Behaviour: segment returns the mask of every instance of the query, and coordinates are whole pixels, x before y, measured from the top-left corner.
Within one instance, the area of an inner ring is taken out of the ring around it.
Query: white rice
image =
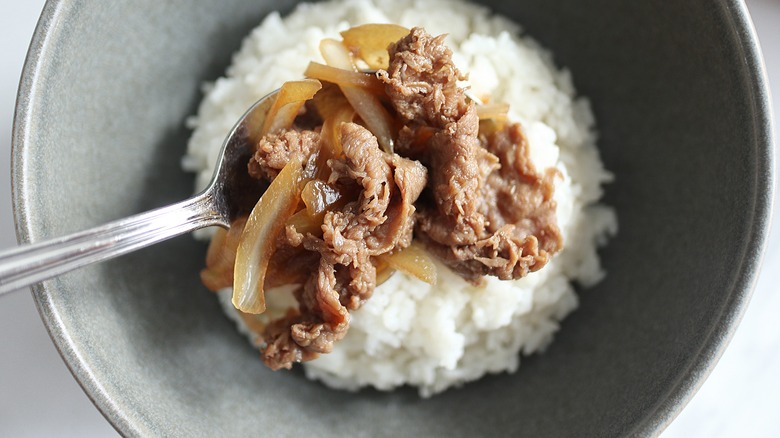
[[[362,23],[397,23],[407,27],[422,26],[431,34],[449,33],[446,43],[453,50],[456,66],[468,74],[472,93],[511,104],[510,117],[523,123],[537,168],[557,166],[563,176],[556,183],[557,214],[566,247],[543,269],[518,281],[502,281],[489,277],[485,288],[476,288],[441,266],[438,284],[434,287],[399,273],[375,290],[373,297],[352,315],[350,331],[331,353],[304,365],[306,375],[335,388],[354,390],[367,385],[386,391],[402,385],[416,386],[424,397],[491,373],[517,370],[521,353],[526,355],[543,350],[551,341],[562,319],[579,305],[571,282],[590,287],[604,276],[595,248],[616,232],[617,222],[613,210],[597,203],[602,195],[601,185],[612,178],[602,166],[595,143],[594,119],[587,100],[576,96],[568,70],[556,70],[550,54],[528,37],[520,37],[520,27],[503,17],[492,15],[485,8],[458,1],[442,0],[336,0],[322,3],[300,5],[285,19],[273,12],[245,40],[224,77],[204,87],[205,96],[196,116],[189,121],[194,130],[182,167],[197,174],[196,190],[202,189],[210,179],[223,138],[250,105],[288,80],[299,78],[310,60],[323,62],[317,48],[322,37],[338,38],[338,32]],[[242,325],[230,302],[230,289],[219,293],[226,311],[255,344],[258,339]]]

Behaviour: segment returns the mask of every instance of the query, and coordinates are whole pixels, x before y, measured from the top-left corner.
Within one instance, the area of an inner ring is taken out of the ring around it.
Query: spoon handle
[[[215,208],[211,194],[207,192],[193,198],[171,205],[116,221],[84,231],[42,242],[24,246],[0,253],[0,295],[50,278],[81,267],[122,255],[192,230],[212,225],[224,225],[225,221]]]

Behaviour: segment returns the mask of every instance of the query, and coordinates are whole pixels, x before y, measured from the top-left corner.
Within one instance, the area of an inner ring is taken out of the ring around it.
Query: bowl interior
[[[596,287],[581,293],[581,307],[568,318],[547,353],[524,359],[518,374],[492,376],[425,401],[411,391],[342,393],[305,380],[300,372],[274,373],[266,369],[197,279],[206,247],[187,236],[43,283],[33,289],[41,314],[70,368],[100,409],[120,431],[129,435],[247,435],[262,431],[274,436],[314,430],[323,435],[483,434],[487,431],[533,436],[646,434],[662,429],[706,375],[739,319],[754,278],[766,230],[771,184],[771,148],[769,112],[755,39],[742,2],[592,1],[485,1],[495,10],[513,18],[555,54],[557,64],[571,68],[578,91],[591,98],[601,136],[600,147],[605,165],[617,175],[605,199],[618,210],[620,233],[602,253],[608,277]],[[294,1],[225,0],[221,2],[81,2],[62,0],[48,3],[35,37],[22,84],[14,140],[14,193],[21,240],[34,241],[71,232],[189,197],[193,178],[178,168],[189,132],[183,125],[201,98],[200,83],[220,76],[243,36],[272,9],[290,10]]]

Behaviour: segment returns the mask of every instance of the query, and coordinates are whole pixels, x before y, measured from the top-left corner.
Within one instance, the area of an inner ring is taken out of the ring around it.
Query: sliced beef
[[[562,241],[557,225],[553,195],[553,174],[538,174],[528,158],[528,147],[519,124],[510,125],[479,141],[479,123],[474,104],[466,99],[464,90],[456,84],[462,77],[452,62],[451,53],[443,43],[444,36],[432,37],[419,27],[390,47],[390,64],[388,70],[378,75],[385,83],[392,106],[406,123],[399,136],[398,150],[425,163],[430,170],[429,186],[418,205],[417,237],[444,263],[467,279],[476,282],[484,275],[493,275],[502,279],[517,279],[544,266],[551,255],[560,249]]]
[[[430,164],[430,202],[420,207],[419,230],[434,241],[447,246],[461,246],[471,244],[485,234],[486,218],[480,210],[483,204],[482,193],[487,177],[496,166],[497,158],[481,147],[478,138],[478,119],[473,107],[469,107],[459,120],[450,123],[432,137],[427,149],[427,160]]]
[[[253,178],[272,181],[283,167],[292,159],[296,157],[305,162],[312,153],[319,149],[320,133],[313,130],[306,130],[288,129],[279,133],[266,135],[257,144],[255,153],[248,163],[248,172]]]
[[[553,198],[555,171],[551,170],[545,173],[538,173],[528,157],[528,146],[519,124],[512,124],[493,134],[482,138],[482,146],[494,159],[497,155],[500,166],[489,173],[480,188],[479,197],[478,216],[484,219],[485,227],[475,238],[471,232],[445,237],[446,227],[438,225],[446,218],[456,222],[461,219],[462,214],[444,214],[440,208],[425,210],[425,216],[419,218],[418,236],[433,254],[466,279],[476,282],[484,275],[492,275],[504,280],[521,278],[529,273],[542,268],[563,245],[562,236],[557,225],[556,204]],[[455,239],[466,243],[451,244]],[[492,160],[483,167],[496,163]]]
[[[299,310],[270,325],[264,334],[266,345],[262,355],[265,363],[273,369],[288,368],[295,362],[312,358],[318,354],[330,352],[335,342],[343,338],[349,327],[349,311],[359,308],[371,295],[376,285],[376,272],[372,257],[408,246],[411,242],[414,225],[415,202],[427,183],[426,169],[419,163],[381,151],[375,137],[363,127],[352,123],[344,123],[340,129],[344,156],[327,161],[331,171],[328,183],[337,186],[354,186],[359,189],[357,199],[338,209],[329,211],[323,216],[322,236],[302,235],[289,226],[285,237],[289,246],[300,246],[306,251],[320,255],[317,265],[311,267],[312,274],[297,292]]]
[[[344,123],[339,127],[342,155],[326,160],[324,155],[317,161],[314,156],[322,140],[316,127],[305,125],[263,138],[248,166],[251,176],[271,181],[291,158],[296,156],[309,165],[318,161],[321,168],[311,172],[342,198],[321,216],[320,234],[310,222],[306,232],[289,223],[279,240],[268,271],[274,272],[292,264],[297,266],[284,274],[275,273],[274,282],[302,284],[295,292],[299,308],[265,326],[263,359],[271,369],[290,368],[293,363],[309,360],[332,350],[334,343],[343,338],[349,327],[351,310],[358,309],[372,294],[377,282],[376,257],[409,246],[414,235],[428,250],[461,276],[476,283],[487,274],[503,279],[517,279],[544,266],[563,245],[557,224],[553,194],[556,171],[538,172],[529,159],[529,147],[519,124],[500,125],[480,137],[480,124],[475,107],[456,82],[463,78],[453,64],[451,51],[443,44],[444,36],[433,37],[418,27],[389,48],[390,62],[387,71],[378,71],[391,105],[403,124],[396,139],[396,154],[384,153],[371,132],[356,123]]]
[[[465,79],[453,64],[451,50],[443,44],[446,35],[432,37],[421,28],[415,27],[408,35],[389,47],[390,63],[387,71],[379,71],[378,76],[386,85],[386,91],[396,111],[406,124],[425,125],[443,128],[448,124],[460,118],[467,108],[465,96],[457,84],[458,79]]]

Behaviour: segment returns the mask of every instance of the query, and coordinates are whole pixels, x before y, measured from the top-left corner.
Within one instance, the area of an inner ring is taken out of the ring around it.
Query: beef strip
[[[393,107],[406,123],[399,136],[399,151],[425,162],[431,172],[427,193],[422,197],[428,202],[418,203],[417,237],[445,264],[468,280],[478,282],[483,275],[493,275],[501,279],[517,279],[544,266],[552,255],[562,247],[562,239],[556,223],[552,173],[538,174],[528,158],[528,147],[519,124],[510,125],[480,140],[479,123],[474,104],[467,101],[464,90],[456,84],[462,77],[453,64],[451,51],[443,44],[444,36],[432,37],[420,28],[413,28],[409,35],[389,47],[390,63],[388,70],[379,72]]]
[[[443,215],[441,208],[425,210],[424,216],[419,218],[418,236],[438,258],[465,278],[475,282],[485,275],[492,275],[504,280],[521,278],[529,273],[542,268],[563,245],[562,237],[557,224],[555,201],[553,197],[555,170],[539,173],[530,161],[528,146],[519,124],[511,124],[497,132],[481,139],[482,146],[493,157],[497,156],[501,166],[489,173],[481,186],[477,216],[484,218],[485,228],[475,238],[469,233],[448,237],[442,220],[448,216]],[[467,244],[452,244],[453,240],[467,241]],[[456,221],[463,215],[456,214]]]
[[[264,362],[273,369],[289,368],[292,363],[310,359],[332,350],[333,343],[343,338],[349,326],[349,311],[359,308],[371,295],[376,285],[376,272],[372,257],[408,246],[411,242],[414,225],[415,202],[426,184],[426,170],[420,163],[382,152],[375,137],[366,129],[354,123],[346,123],[341,126],[343,156],[327,161],[331,171],[328,183],[335,186],[356,186],[359,190],[358,198],[339,209],[328,211],[323,218],[322,236],[302,235],[289,225],[285,234],[287,245],[320,255],[319,260],[303,287],[296,292],[299,305],[298,311],[270,324],[263,335],[266,345],[263,354]]]
[[[372,295],[378,278],[373,258],[409,246],[413,233],[436,256],[462,277],[477,283],[485,274],[514,280],[541,268],[562,246],[562,237],[557,226],[553,193],[556,171],[538,172],[529,159],[528,145],[519,124],[508,124],[480,136],[477,112],[456,82],[464,78],[454,66],[451,52],[443,43],[444,36],[433,37],[418,27],[389,48],[390,64],[387,71],[378,71],[392,106],[403,123],[396,140],[396,154],[382,153],[373,134],[358,124],[344,123],[340,128],[343,155],[326,161],[330,171],[327,184],[340,193],[358,193],[352,200],[324,213],[320,235],[300,232],[290,224],[279,238],[271,266],[297,265],[292,275],[280,276],[280,281],[294,279],[303,285],[294,292],[299,306],[265,326],[263,360],[271,369],[290,368],[293,363],[309,360],[332,350],[334,343],[344,337],[349,327],[349,311],[357,309]],[[248,166],[252,177],[271,180],[294,155],[310,165],[321,141],[318,131],[300,127],[264,137]]]
[[[379,70],[378,76],[386,85],[386,91],[397,113],[405,122],[442,128],[461,117],[468,107],[464,94],[457,84],[457,80],[464,79],[452,62],[452,51],[442,43],[446,35],[432,37],[421,28],[415,27],[408,35],[389,47],[390,63],[387,71]]]
[[[248,164],[248,172],[253,178],[271,181],[276,177],[281,169],[295,156],[305,163],[310,155],[319,148],[320,136],[319,131],[309,130],[286,129],[281,132],[264,136],[258,143],[254,154]]]

